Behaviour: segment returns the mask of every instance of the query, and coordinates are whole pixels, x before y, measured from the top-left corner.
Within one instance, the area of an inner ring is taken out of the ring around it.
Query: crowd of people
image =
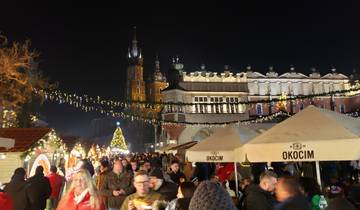
[[[336,177],[331,177],[323,190],[312,176],[299,176],[289,167],[280,167],[259,169],[258,165],[247,166],[237,165],[239,174],[235,174],[234,163],[190,163],[186,161],[179,155],[152,153],[146,153],[101,158],[99,167],[94,167],[89,159],[81,160],[77,167],[64,177],[58,174],[58,170],[64,170],[63,165],[51,166],[49,175],[45,176],[43,166],[37,166],[34,176],[27,178],[25,168],[16,168],[9,183],[6,183],[0,193],[0,210],[12,209],[17,210],[106,210],[143,210],[147,209],[186,210],[237,210],[334,210],[353,210],[360,209],[360,185],[353,181],[345,181],[341,183]],[[239,181],[237,189],[235,179],[236,175]],[[350,174],[352,178],[356,175]]]

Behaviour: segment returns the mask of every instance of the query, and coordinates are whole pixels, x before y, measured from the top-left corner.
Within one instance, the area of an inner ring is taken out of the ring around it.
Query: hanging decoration
[[[74,104],[75,107],[87,106],[91,106],[107,107],[113,109],[116,107],[126,108],[133,107],[150,107],[154,107],[154,105],[158,105],[163,106],[167,105],[174,106],[191,106],[199,104],[197,103],[173,102],[158,102],[138,101],[134,101],[122,100],[122,101],[102,99],[100,96],[92,97],[86,95],[80,96],[76,94],[71,94],[63,92],[59,90],[48,91],[42,90],[37,92],[43,93],[46,100],[55,100],[60,102],[58,103],[67,103]],[[287,101],[310,99],[318,97],[322,97],[340,94],[353,94],[360,91],[360,84],[358,83],[348,89],[326,92],[316,94],[304,95],[299,95],[287,98],[284,100]],[[245,105],[250,104],[265,103],[278,102],[285,99],[280,99],[281,93],[278,98],[250,101],[226,102],[202,103],[200,104],[205,105]],[[93,108],[90,108],[91,111]]]
[[[22,153],[21,158],[24,158],[25,162],[29,161],[30,160],[35,156],[44,153],[51,154],[51,162],[56,162],[57,159],[64,157],[67,151],[66,145],[63,142],[61,138],[57,136],[55,131],[51,130],[50,132],[41,139],[31,146],[29,149]]]
[[[80,96],[76,94],[72,94],[64,93],[58,90],[53,91],[42,91],[46,100],[53,101],[60,103],[65,103],[86,112],[98,112],[108,116],[117,117],[125,119],[141,121],[153,125],[189,125],[198,126],[202,125],[215,126],[224,126],[230,124],[241,124],[260,123],[266,120],[271,120],[279,114],[286,114],[282,112],[276,113],[271,115],[249,120],[224,122],[220,123],[194,122],[182,122],[165,120],[156,118],[157,114],[150,117],[142,116],[133,112],[130,108],[139,107],[154,107],[154,105],[165,107],[170,110],[181,110],[183,106],[189,106],[198,105],[198,103],[189,103],[161,102],[131,101],[133,102],[127,101],[103,100],[100,96],[92,97],[86,95]],[[263,100],[231,102],[207,103],[201,103],[201,105],[236,105],[243,104],[251,106],[258,103],[266,104],[271,103],[275,104],[279,102],[283,104],[289,101],[295,101],[295,103],[302,102],[305,100],[318,100],[320,98],[338,94],[350,94],[352,95],[360,93],[360,85],[358,82],[357,84],[348,89],[339,91],[333,91],[319,94],[305,95],[301,95],[289,97],[280,96],[277,98]],[[126,112],[121,108],[130,109]]]

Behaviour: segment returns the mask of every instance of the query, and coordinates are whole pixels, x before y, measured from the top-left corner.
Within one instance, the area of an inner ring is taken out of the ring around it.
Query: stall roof
[[[1,147],[0,148],[0,152],[23,152],[28,149],[35,143],[45,136],[45,135],[51,131],[51,128],[0,128],[0,137],[5,138],[10,138],[15,140],[15,144],[13,148],[8,149]]]
[[[236,149],[237,161],[242,162],[247,157],[250,162],[270,162],[297,161],[323,161],[346,160],[356,160],[360,158],[360,119],[352,117],[329,110],[319,108],[312,106],[308,106],[307,108],[275,126],[251,140],[242,146]]]
[[[178,145],[169,149],[170,150],[178,150],[187,149],[197,144],[199,142],[193,141],[189,141],[191,142],[187,142],[183,144]]]

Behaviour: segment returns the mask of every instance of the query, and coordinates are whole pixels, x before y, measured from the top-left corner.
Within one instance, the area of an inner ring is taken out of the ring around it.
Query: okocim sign
[[[213,151],[209,153],[211,154],[206,156],[206,160],[210,162],[219,162],[223,161],[223,157],[224,159],[223,155],[219,155],[219,152],[215,151]]]
[[[282,159],[285,161],[289,161],[308,160],[314,160],[315,158],[315,153],[313,149],[311,149],[307,148],[306,144],[298,143],[294,143],[289,146],[289,150],[283,151],[282,154]]]

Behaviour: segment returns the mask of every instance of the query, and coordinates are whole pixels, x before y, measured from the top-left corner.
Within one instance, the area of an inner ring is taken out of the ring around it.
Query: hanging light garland
[[[181,122],[157,119],[153,117],[147,117],[135,114],[131,112],[125,112],[121,110],[113,111],[120,108],[131,109],[129,108],[150,107],[158,106],[156,107],[167,106],[171,108],[174,106],[188,106],[199,105],[199,103],[168,102],[157,102],[135,101],[123,101],[105,100],[100,97],[101,96],[91,97],[87,95],[80,96],[76,94],[72,94],[61,92],[60,90],[48,91],[41,90],[45,98],[45,100],[57,102],[60,104],[67,104],[80,109],[86,112],[98,112],[107,116],[118,117],[125,119],[141,121],[149,124],[158,125],[192,125],[199,126],[203,125],[214,126],[224,126],[230,124],[244,124],[257,123],[272,120],[280,114],[284,114],[284,112],[278,112],[274,114],[250,120],[246,120],[208,123],[209,122]],[[348,89],[317,94],[295,96],[291,97],[282,97],[271,99],[251,101],[228,102],[212,103],[201,103],[201,105],[239,105],[241,104],[253,106],[258,103],[268,104],[278,102],[284,103],[288,101],[304,102],[304,100],[312,100],[319,97],[330,96],[338,94],[344,94],[349,93],[351,94],[360,93],[360,85],[358,82],[357,84]]]
[[[61,103],[70,103],[71,105],[75,104],[75,107],[79,107],[85,104],[90,104],[99,106],[103,107],[106,106],[114,109],[115,107],[128,108],[135,106],[149,107],[170,105],[171,106],[191,106],[200,104],[198,103],[172,102],[159,102],[137,101],[136,100],[130,101],[124,100],[120,101],[103,99],[99,96],[93,97],[86,95],[80,96],[76,94],[72,94],[56,90],[51,91],[41,90],[46,100],[50,99],[51,100],[57,99]],[[289,97],[285,99],[280,97],[284,94],[278,95],[278,98],[259,100],[249,101],[227,102],[201,103],[201,105],[244,105],[262,103],[271,103],[285,101],[298,101],[320,97],[330,96],[339,94],[354,93],[360,91],[360,84],[358,83],[348,89],[326,92],[315,94],[305,95],[301,95]]]

